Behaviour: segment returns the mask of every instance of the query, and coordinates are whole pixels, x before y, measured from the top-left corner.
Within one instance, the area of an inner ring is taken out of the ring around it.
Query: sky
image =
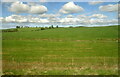
[[[66,2],[24,2],[17,1],[13,2],[2,2],[0,5],[1,6],[0,8],[1,12],[0,17],[0,22],[2,22],[2,28],[11,28],[17,26],[29,26],[33,27],[37,26],[44,27],[54,25],[52,26],[57,26],[57,25],[62,27],[77,26],[90,26],[88,27],[96,26],[100,26],[117,25],[118,23],[118,2],[105,2],[101,1],[83,2],[72,2],[74,1]]]

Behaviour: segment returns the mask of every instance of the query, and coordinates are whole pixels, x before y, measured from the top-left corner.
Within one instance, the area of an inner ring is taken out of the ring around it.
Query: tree
[[[16,26],[16,28],[20,28],[20,26]]]
[[[58,28],[58,25],[55,27]]]
[[[51,27],[52,28],[54,28],[52,24]]]
[[[42,26],[41,30],[45,30],[44,26],[43,28]]]

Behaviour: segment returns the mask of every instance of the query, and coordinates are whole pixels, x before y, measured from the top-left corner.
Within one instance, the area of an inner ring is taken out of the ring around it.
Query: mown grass
[[[37,30],[40,28],[20,28],[19,27],[18,32],[3,32],[2,43],[3,47],[3,73],[5,74],[26,75],[73,75],[117,75],[118,73],[118,45],[118,26],[112,26],[110,27],[91,27],[71,28],[60,28],[41,30]]]

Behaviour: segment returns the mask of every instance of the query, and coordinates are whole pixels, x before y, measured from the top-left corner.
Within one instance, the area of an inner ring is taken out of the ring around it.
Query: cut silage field
[[[2,35],[2,50],[3,58],[2,56],[3,62],[3,74],[11,75],[9,74],[18,75],[117,75],[118,73],[118,26],[110,26],[108,27],[90,27],[70,28],[58,28],[42,30],[39,30],[39,28],[19,28],[17,32],[3,32]]]

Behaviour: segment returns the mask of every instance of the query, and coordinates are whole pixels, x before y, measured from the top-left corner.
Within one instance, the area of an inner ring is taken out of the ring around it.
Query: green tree
[[[59,28],[57,24],[56,28]]]
[[[52,28],[54,28],[52,24],[51,27]]]
[[[20,28],[20,26],[16,26],[16,28]]]

